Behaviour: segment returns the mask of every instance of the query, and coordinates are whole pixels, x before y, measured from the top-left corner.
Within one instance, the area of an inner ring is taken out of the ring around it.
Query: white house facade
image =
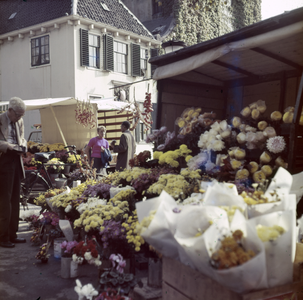
[[[18,96],[26,100],[50,98],[72,97],[79,100],[98,99],[116,96],[119,100],[121,89],[125,90],[128,100],[135,99],[143,103],[148,87],[152,95],[153,103],[157,102],[156,86],[151,78],[151,67],[147,61],[151,56],[155,56],[160,43],[154,39],[152,35],[119,0],[105,1],[64,1],[41,1],[40,8],[29,0],[16,6],[10,5],[4,3],[0,4],[1,15],[0,24],[13,23],[0,30],[0,101],[7,101],[13,96]],[[31,129],[33,124],[40,120],[36,112],[28,112],[25,119],[27,135]],[[36,13],[40,13],[40,17],[31,25],[24,15],[31,9],[39,9]],[[51,19],[36,23],[43,19],[43,15],[54,15]],[[54,8],[59,3],[67,6]],[[137,81],[142,82],[126,86]],[[114,88],[123,84],[123,88]],[[31,3],[31,7],[25,6]]]

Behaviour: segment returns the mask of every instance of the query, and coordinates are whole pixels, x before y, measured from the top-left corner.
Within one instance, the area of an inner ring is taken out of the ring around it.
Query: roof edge
[[[149,33],[152,38],[154,38],[152,34],[142,23],[129,9],[121,0],[119,0],[119,3],[122,4],[122,5],[132,16],[140,25],[144,27],[145,30]]]

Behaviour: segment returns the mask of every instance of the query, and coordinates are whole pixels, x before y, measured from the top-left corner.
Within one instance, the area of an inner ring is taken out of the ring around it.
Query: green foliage
[[[116,290],[120,292],[120,291],[127,295],[130,291],[132,289],[137,285],[135,284],[139,284],[140,287],[142,287],[142,282],[137,280],[135,276],[134,275],[130,273],[124,274],[119,273],[116,269],[112,269],[108,268],[110,269],[105,269],[100,278],[99,285],[99,292],[105,291],[109,288],[115,289]]]
[[[232,0],[232,5],[230,5],[230,0],[186,0],[182,1],[174,0],[164,0],[162,3],[164,16],[172,14],[176,22],[174,30],[175,35],[175,39],[183,41],[189,46],[208,40],[213,39],[230,32],[252,24],[261,20],[261,0],[252,1],[250,0]],[[166,37],[164,41],[172,40],[174,38],[172,33]]]

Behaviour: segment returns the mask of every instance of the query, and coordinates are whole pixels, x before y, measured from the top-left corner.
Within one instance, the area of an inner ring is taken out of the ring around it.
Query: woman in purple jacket
[[[105,167],[102,163],[101,156],[101,152],[105,152],[105,149],[109,149],[109,145],[108,141],[104,138],[106,133],[106,129],[103,125],[97,128],[97,130],[98,136],[95,137],[91,139],[85,149],[85,153],[87,154],[89,162],[91,159],[95,159],[94,160],[93,168],[97,169],[96,173],[101,173],[102,175],[106,175],[106,172]]]

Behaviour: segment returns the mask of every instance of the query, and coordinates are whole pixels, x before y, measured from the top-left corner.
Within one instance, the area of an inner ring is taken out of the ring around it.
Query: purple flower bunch
[[[100,183],[96,185],[88,185],[86,190],[83,192],[82,197],[84,196],[87,197],[98,197],[102,199],[108,199],[109,201],[110,195],[110,189],[112,186],[113,185],[102,183]]]
[[[67,160],[69,156],[67,151],[65,150],[59,150],[61,151],[56,151],[56,158],[59,158],[63,163],[67,163]]]
[[[126,231],[124,227],[122,227],[121,221],[107,220],[103,222],[104,229],[98,233],[101,237],[101,240],[103,244],[103,248],[107,248],[109,245],[109,240],[112,239],[126,239]]]
[[[146,142],[149,143],[156,141],[160,140],[158,139],[163,139],[165,134],[166,134],[167,130],[167,127],[166,126],[162,126],[159,130],[153,130],[153,133],[147,135]]]
[[[72,255],[72,251],[78,244],[78,242],[77,241],[73,241],[67,242],[69,241],[63,241],[60,246],[63,251],[64,249],[64,253],[70,256]]]
[[[112,267],[117,269],[116,270],[121,274],[125,273],[124,272],[124,269],[126,265],[126,262],[123,258],[121,254],[111,254],[109,258],[109,259],[112,263]]]
[[[42,216],[41,223],[44,224],[50,224],[54,226],[57,226],[59,223],[59,218],[57,214],[53,212],[45,212],[41,214],[43,215]]]

